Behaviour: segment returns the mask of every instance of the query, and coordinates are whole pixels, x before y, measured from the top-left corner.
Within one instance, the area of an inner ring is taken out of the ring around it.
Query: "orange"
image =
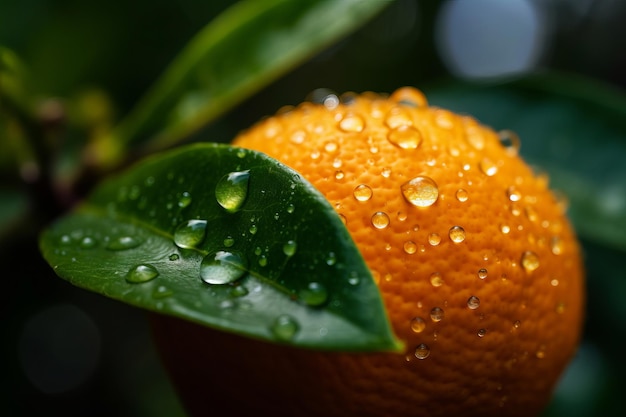
[[[583,272],[579,246],[564,213],[564,202],[548,190],[548,177],[535,174],[518,155],[519,141],[512,132],[497,133],[472,118],[428,105],[421,91],[403,87],[387,97],[370,93],[345,96],[340,102],[331,95],[325,104],[305,103],[266,119],[237,137],[234,144],[264,152],[298,171],[322,193],[340,214],[379,286],[395,335],[406,343],[406,352],[361,354],[312,351],[270,344],[208,329],[174,319],[157,318],[156,336],[174,381],[192,415],[214,415],[403,417],[412,416],[535,416],[543,409],[560,374],[574,353],[580,336],[583,305]]]

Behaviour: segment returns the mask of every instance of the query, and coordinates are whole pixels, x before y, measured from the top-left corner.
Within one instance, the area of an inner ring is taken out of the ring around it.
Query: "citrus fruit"
[[[223,415],[320,416],[535,416],[544,408],[562,371],[574,353],[580,336],[583,305],[583,273],[579,246],[564,213],[566,204],[549,190],[547,175],[537,174],[518,157],[519,139],[511,132],[496,132],[472,118],[428,105],[424,95],[414,88],[401,88],[388,97],[371,93],[330,98],[322,103],[304,103],[294,108],[287,108],[240,134],[233,144],[263,152],[298,171],[325,195],[342,219],[370,269],[382,295],[395,335],[405,343],[406,351],[377,353],[321,352],[271,344],[220,332],[170,318],[158,318],[155,337],[184,403],[193,415],[212,415],[217,409]]]

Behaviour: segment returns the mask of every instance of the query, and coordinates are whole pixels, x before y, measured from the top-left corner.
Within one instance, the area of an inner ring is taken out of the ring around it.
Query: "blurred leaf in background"
[[[310,14],[327,26],[338,25],[345,30],[332,33],[280,68],[293,69],[261,90],[262,83],[239,93],[240,103],[228,102],[229,111],[195,133],[194,140],[227,142],[242,129],[286,104],[297,104],[316,88],[325,87],[338,91],[392,91],[405,84],[425,89],[432,104],[471,114],[498,129],[513,129],[522,139],[521,155],[547,172],[554,187],[569,194],[569,211],[584,244],[588,274],[588,310],[584,338],[580,352],[566,373],[545,416],[625,415],[626,403],[620,391],[626,381],[624,351],[626,275],[621,264],[626,251],[625,220],[626,96],[622,90],[626,85],[626,25],[626,2],[591,0],[497,0],[439,1],[400,0],[386,3],[380,14],[353,33],[358,23],[320,14]],[[0,3],[0,44],[4,49],[0,74],[0,97],[6,97],[7,79],[16,80],[13,61],[24,67],[29,87],[22,109],[39,124],[24,124],[0,107],[0,258],[7,271],[2,299],[2,357],[4,361],[0,413],[9,415],[118,416],[184,416],[155,355],[142,312],[73,287],[55,277],[37,251],[36,234],[57,213],[49,196],[37,193],[29,199],[25,189],[33,189],[31,161],[41,157],[26,139],[24,126],[39,127],[47,150],[59,152],[53,168],[58,195],[67,197],[66,207],[74,202],[64,180],[77,174],[84,143],[114,128],[134,108],[194,36],[234,2],[186,0],[175,3],[162,0],[126,3],[119,0],[81,2],[74,0],[8,0]],[[219,63],[221,74],[256,73],[246,49],[241,62],[234,58]],[[39,111],[47,105],[61,105],[60,128],[42,127]],[[294,9],[294,27],[306,35],[307,14],[318,2],[307,2],[308,9]],[[273,39],[276,56],[282,55],[282,36],[269,25],[258,39]],[[273,2],[257,2],[268,8]]]

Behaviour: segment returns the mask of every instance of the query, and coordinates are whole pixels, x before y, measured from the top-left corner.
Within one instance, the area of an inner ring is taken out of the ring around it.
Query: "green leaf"
[[[126,172],[105,182],[74,212],[58,221],[42,234],[40,244],[44,257],[60,276],[76,285],[143,308],[183,318],[209,326],[267,340],[320,349],[363,350],[394,350],[401,345],[393,336],[379,292],[368,269],[340,219],[323,196],[291,169],[260,153],[218,144],[200,144],[182,148],[148,159]]]
[[[139,146],[160,149],[179,141],[225,112],[275,79],[367,21],[390,2],[386,1],[332,0],[265,0],[238,2],[208,25],[190,42],[136,107],[111,135],[98,145],[95,154],[113,160],[121,155],[128,146]]]
[[[516,132],[522,140],[521,154],[530,163],[550,174],[552,188],[563,192],[569,201],[569,214],[579,235],[604,245],[626,250],[626,109],[626,96],[592,80],[558,74],[549,74],[496,86],[452,84],[426,91],[431,104],[470,114],[496,129],[510,129]]]
[[[10,105],[18,105],[25,110],[30,104],[31,97],[26,84],[27,75],[24,66],[15,53],[8,49],[0,45],[0,106],[3,107]]]

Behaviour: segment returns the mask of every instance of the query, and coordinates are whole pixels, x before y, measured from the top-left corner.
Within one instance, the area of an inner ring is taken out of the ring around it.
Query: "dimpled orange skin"
[[[564,213],[563,203],[549,191],[546,176],[537,176],[517,155],[515,142],[504,147],[498,134],[470,117],[429,106],[420,91],[403,87],[387,97],[369,93],[350,97],[349,102],[329,105],[306,103],[265,119],[235,139],[235,145],[264,152],[298,171],[325,195],[343,219],[379,286],[394,332],[406,345],[405,352],[356,354],[310,351],[271,344],[219,332],[173,319],[157,318],[156,337],[182,399],[192,415],[223,415],[322,416],[534,416],[541,412],[549,400],[555,383],[574,353],[579,340],[583,307],[583,273],[579,247]],[[421,175],[432,179],[438,192],[435,203],[432,187],[424,189],[422,207],[414,206],[403,193],[403,184]]]

